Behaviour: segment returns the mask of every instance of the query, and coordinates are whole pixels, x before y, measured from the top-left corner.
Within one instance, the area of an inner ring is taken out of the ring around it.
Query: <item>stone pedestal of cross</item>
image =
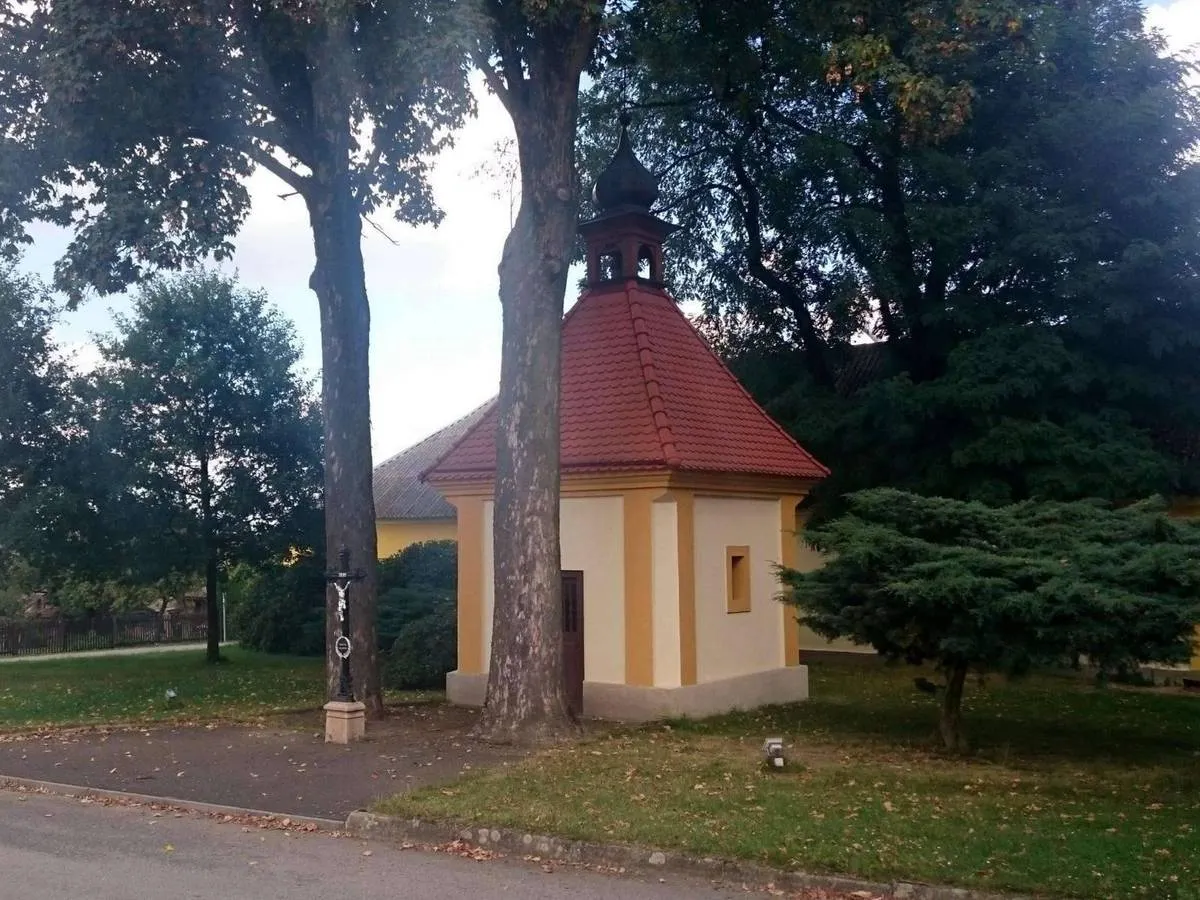
[[[349,551],[344,547],[340,550],[338,571],[327,574],[326,581],[333,585],[338,597],[337,610],[338,626],[334,644],[334,651],[339,660],[340,667],[338,688],[334,696],[324,707],[326,714],[325,741],[344,745],[363,738],[365,734],[365,705],[354,697],[350,665],[350,657],[352,650],[349,610],[349,596],[351,584],[365,577],[360,573],[351,573]]]

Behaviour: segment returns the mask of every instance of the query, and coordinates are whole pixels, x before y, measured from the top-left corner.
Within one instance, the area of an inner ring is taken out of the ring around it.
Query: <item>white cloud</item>
[[[1200,0],[1175,0],[1175,2],[1155,3],[1147,6],[1147,26],[1161,32],[1166,40],[1169,51],[1175,54],[1195,55],[1200,48]]]

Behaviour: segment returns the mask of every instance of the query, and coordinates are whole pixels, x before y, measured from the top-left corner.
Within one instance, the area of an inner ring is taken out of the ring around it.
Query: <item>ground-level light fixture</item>
[[[780,737],[769,737],[764,741],[763,750],[767,765],[777,768],[781,768],[785,766],[785,761],[783,753],[783,739]]]

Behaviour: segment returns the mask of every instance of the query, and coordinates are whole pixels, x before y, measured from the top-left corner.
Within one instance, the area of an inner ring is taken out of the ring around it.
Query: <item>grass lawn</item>
[[[8,663],[0,666],[0,729],[135,722],[244,719],[280,711],[319,707],[324,701],[323,659],[267,655],[229,647],[221,649],[227,661],[216,666],[205,663],[203,650]],[[179,705],[168,706],[165,697],[168,687],[177,690]]]
[[[813,699],[809,703],[703,721],[617,730],[568,749],[548,751],[514,767],[477,774],[459,783],[382,801],[378,811],[525,828],[571,837],[627,842],[756,860],[783,867],[1089,898],[1153,897],[1162,900],[1200,900],[1200,696],[1127,688],[1097,689],[1072,678],[1043,676],[1011,684],[999,679],[969,686],[966,724],[979,750],[969,759],[948,758],[935,750],[936,700],[913,689],[914,669],[823,662],[810,667]],[[767,772],[761,765],[760,747],[767,734],[785,735],[790,765],[784,773]]]

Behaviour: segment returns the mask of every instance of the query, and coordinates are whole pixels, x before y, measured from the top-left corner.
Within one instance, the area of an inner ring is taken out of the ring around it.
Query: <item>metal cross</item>
[[[339,625],[333,647],[334,653],[340,660],[339,683],[333,700],[350,702],[354,700],[350,666],[350,656],[352,651],[351,632],[349,614],[349,593],[351,584],[366,577],[362,572],[351,572],[349,551],[344,545],[339,552],[339,570],[326,574],[326,581],[333,586],[338,598],[336,610]]]

